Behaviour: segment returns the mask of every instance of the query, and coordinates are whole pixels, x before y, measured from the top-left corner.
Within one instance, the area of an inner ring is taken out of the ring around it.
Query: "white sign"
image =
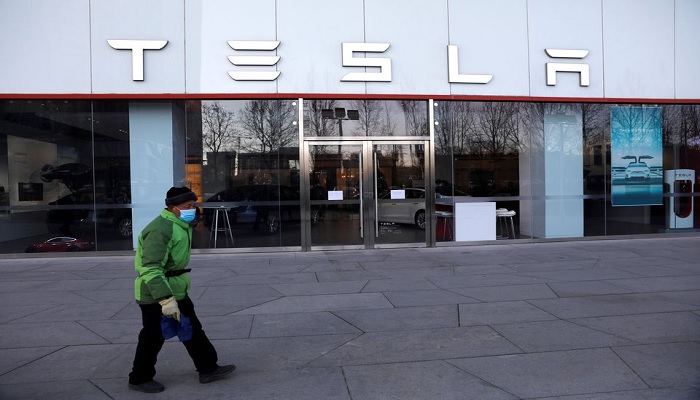
[[[405,190],[391,190],[390,192],[391,199],[405,199]]]
[[[328,191],[328,200],[332,200],[336,201],[339,200],[343,200],[343,191]]]

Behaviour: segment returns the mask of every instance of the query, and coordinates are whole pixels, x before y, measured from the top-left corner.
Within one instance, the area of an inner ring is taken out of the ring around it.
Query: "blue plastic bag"
[[[161,323],[161,328],[164,339],[168,339],[177,336],[180,341],[186,341],[192,339],[192,327],[189,318],[181,314],[179,323],[176,319],[162,316]]]

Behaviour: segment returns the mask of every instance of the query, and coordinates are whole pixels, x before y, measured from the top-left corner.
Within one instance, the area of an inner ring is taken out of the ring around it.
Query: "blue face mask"
[[[196,214],[196,209],[189,209],[183,210],[177,209],[181,212],[180,213],[179,219],[183,221],[188,223],[192,222],[195,218]]]

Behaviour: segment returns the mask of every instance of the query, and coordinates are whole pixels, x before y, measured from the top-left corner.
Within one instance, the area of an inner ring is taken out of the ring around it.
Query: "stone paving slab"
[[[696,306],[683,304],[667,300],[663,294],[655,293],[643,294],[612,295],[536,300],[529,300],[531,304],[560,318],[577,318],[648,313],[671,312],[695,310]]]
[[[56,306],[54,305],[43,304],[45,305],[24,305],[6,306],[0,307],[0,324],[10,322],[23,317],[28,316],[51,308]]]
[[[621,294],[626,294],[633,293],[633,290],[623,288],[614,284],[615,281],[597,281],[572,282],[549,282],[547,285],[557,296],[562,298],[567,297],[580,297],[598,295]]]
[[[635,342],[569,322],[557,320],[553,321],[525,322],[521,323],[492,325],[491,327],[524,351],[528,353],[551,351],[606,347],[620,345],[631,345]]]
[[[321,282],[309,283],[287,284],[273,284],[269,286],[286,296],[303,295],[334,294],[353,293],[358,293],[367,285],[368,281],[352,281],[348,282]]]
[[[426,329],[455,327],[459,326],[458,306],[453,305],[442,305],[438,306],[411,307],[384,309],[335,311],[335,315],[364,332],[397,331],[403,331],[417,329]]]
[[[59,346],[52,346],[50,347],[15,348],[7,349],[0,349],[0,359],[2,359],[2,363],[0,365],[0,375],[4,374],[22,366],[28,364],[45,356],[61,349]]]
[[[462,304],[480,302],[478,300],[446,290],[437,289],[435,290],[423,290],[401,291],[395,291],[384,293],[384,296],[396,307],[425,306],[447,304]]]
[[[425,330],[401,331],[366,333],[315,360],[311,365],[317,367],[391,363],[445,359],[464,357],[475,357],[491,355],[520,353],[520,350],[492,329],[484,326],[479,327],[449,328]]]
[[[477,325],[487,325],[531,321],[537,321],[556,320],[557,318],[551,314],[525,301],[514,301],[512,302],[482,303],[474,304],[463,304],[459,305],[460,321],[460,326]]]
[[[273,371],[246,372],[238,370],[228,379],[204,385],[197,383],[195,375],[187,376],[167,376],[160,380],[167,388],[165,392],[154,394],[142,394],[131,391],[127,388],[124,379],[99,379],[93,380],[98,387],[114,399],[150,399],[183,400],[203,399],[210,400],[329,400],[350,400],[341,368],[315,368],[311,369],[296,369]]]
[[[696,314],[688,312],[677,312],[675,313],[661,313],[603,317],[574,319],[574,323],[631,340],[637,343],[662,343],[692,341],[700,341],[700,317]]]
[[[426,290],[437,289],[437,287],[429,281],[425,279],[415,278],[417,279],[388,279],[370,280],[366,286],[362,290],[363,293],[380,292],[403,291],[418,290]]]
[[[105,393],[91,382],[87,380],[77,380],[75,381],[49,382],[37,382],[30,385],[25,384],[5,385],[0,385],[0,398],[5,399],[40,399],[63,400],[105,400],[114,399],[110,395]]]
[[[601,392],[648,388],[644,383],[611,349],[592,349],[517,355],[450,360],[448,362],[473,375],[520,398],[535,398],[588,393],[592,391]]]
[[[13,323],[0,325],[0,349],[30,347],[37,347],[49,345],[67,345],[96,344],[107,343],[104,339],[84,327],[76,322],[60,322],[28,323]]]
[[[262,338],[267,337],[298,336],[329,335],[340,334],[356,334],[358,335],[362,333],[359,329],[335,315],[329,312],[315,312],[311,313],[264,314],[256,315],[249,333],[250,337]]]
[[[700,388],[700,343],[694,342],[655,344],[621,347],[617,347],[613,349],[625,363],[636,372],[639,377],[648,385],[653,388],[678,387],[691,387]]]
[[[390,364],[345,367],[344,371],[349,390],[353,400],[432,400],[436,399],[445,400],[482,399],[505,400],[517,398],[443,361],[427,361]]]
[[[667,400],[671,399],[678,400],[690,400],[700,398],[700,389],[687,388],[677,389],[646,389],[627,391],[619,391],[608,393],[599,393],[582,395],[564,396],[542,398],[539,400],[660,400],[658,399]]]
[[[384,296],[378,293],[360,293],[358,294],[345,294],[323,295],[301,296],[290,296],[275,300],[237,312],[237,315],[278,313],[301,312],[310,312],[340,310],[363,308],[391,308],[392,306]]]
[[[129,390],[126,384],[140,328],[140,309],[133,299],[133,255],[86,256],[36,255],[26,258],[0,259],[0,399],[247,399],[334,399],[351,400],[398,399],[448,399],[681,400],[700,399],[700,263],[700,237],[683,237],[545,242],[500,241],[494,245],[451,246],[432,248],[224,254],[203,252],[192,256],[192,300],[222,363],[236,363],[239,367],[233,377],[207,385],[198,384],[197,374],[183,345],[174,338],[166,342],[159,356],[157,378],[167,386],[163,394],[142,394]]]
[[[458,288],[452,290],[452,291],[478,300],[484,302],[495,302],[552,298],[558,297],[547,284],[530,284],[528,285],[492,286],[486,287]]]

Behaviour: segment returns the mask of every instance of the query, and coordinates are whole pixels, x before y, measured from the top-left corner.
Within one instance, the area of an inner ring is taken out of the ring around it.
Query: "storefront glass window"
[[[586,103],[526,103],[436,102],[435,160],[436,192],[448,196],[470,196],[465,201],[494,201],[497,207],[515,211],[515,236],[521,238],[573,238],[587,236],[628,235],[686,231],[697,226],[697,190],[700,153],[700,105],[610,105]],[[437,199],[436,211],[441,209],[443,201]]]
[[[451,201],[444,199],[454,197],[456,201],[473,202],[496,202],[496,208],[503,208],[521,215],[519,199],[521,186],[521,152],[524,147],[529,145],[525,121],[528,111],[528,105],[524,103],[494,102],[446,102],[435,102],[435,161],[436,193],[439,197],[436,201],[436,211],[452,211]],[[498,229],[497,236],[513,236],[512,229],[508,231]],[[516,233],[520,232],[518,224],[519,218],[513,218]]]
[[[193,246],[197,248],[232,247],[240,248],[263,247],[298,247],[301,243],[300,223],[298,113],[296,100],[234,100],[228,101],[190,101],[187,105],[187,145],[186,180],[201,199],[202,222],[197,227]]]
[[[78,251],[132,249],[131,242],[128,111],[124,102],[102,102],[55,100],[0,100],[0,218],[0,246],[2,252],[33,252]]]

